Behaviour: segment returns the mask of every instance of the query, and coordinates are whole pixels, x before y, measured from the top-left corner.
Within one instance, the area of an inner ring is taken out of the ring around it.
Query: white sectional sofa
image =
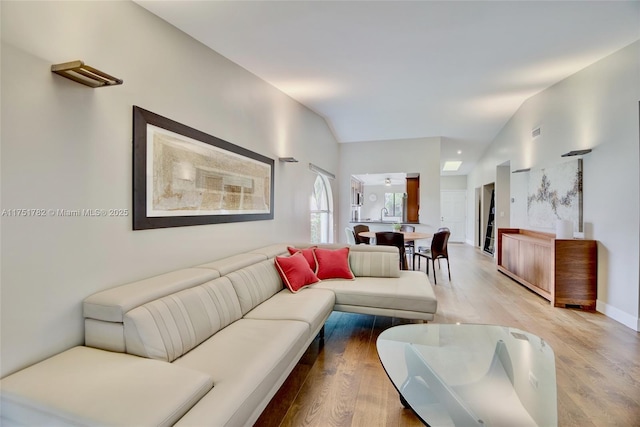
[[[285,287],[274,264],[274,257],[288,255],[287,244],[278,244],[190,268],[175,271],[103,291],[84,300],[85,345],[73,348],[0,380],[2,425],[12,425],[233,426],[252,425],[285,380],[315,337],[322,332],[324,323],[333,310],[432,321],[438,303],[425,273],[399,270],[398,251],[394,247],[362,245],[350,246],[349,263],[356,280],[324,280],[293,294]],[[330,250],[344,246],[319,245]]]

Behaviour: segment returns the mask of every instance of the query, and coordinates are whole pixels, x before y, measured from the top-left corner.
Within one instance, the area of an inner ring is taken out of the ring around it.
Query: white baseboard
[[[625,312],[619,309],[605,303],[597,299],[596,304],[596,310],[613,319],[634,330],[635,331],[640,332],[640,318],[636,317]]]

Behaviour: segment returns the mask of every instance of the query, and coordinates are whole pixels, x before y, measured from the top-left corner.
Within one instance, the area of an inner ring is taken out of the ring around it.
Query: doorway
[[[483,201],[481,213],[482,217],[480,230],[484,232],[481,240],[483,251],[489,255],[493,256],[495,247],[495,187],[495,183],[484,184],[482,191],[482,199]]]
[[[449,228],[451,232],[450,239],[451,242],[464,242],[466,238],[466,190],[441,190],[441,227],[445,227]]]

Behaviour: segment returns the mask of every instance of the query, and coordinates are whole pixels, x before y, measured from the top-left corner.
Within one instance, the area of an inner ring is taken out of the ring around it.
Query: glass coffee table
[[[377,350],[384,369],[400,394],[400,399],[405,407],[410,407],[424,423],[430,426],[498,426],[503,427],[546,426],[557,426],[557,400],[554,350],[543,340],[532,334],[514,328],[487,325],[443,324],[411,324],[393,327],[381,333],[377,341]]]

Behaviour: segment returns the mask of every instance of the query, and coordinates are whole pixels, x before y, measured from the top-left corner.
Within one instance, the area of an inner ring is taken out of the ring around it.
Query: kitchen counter
[[[420,225],[420,223],[418,222],[401,222],[390,220],[385,221],[377,220],[366,219],[358,221],[350,220],[351,225],[352,224],[395,224],[399,223],[409,225]]]

